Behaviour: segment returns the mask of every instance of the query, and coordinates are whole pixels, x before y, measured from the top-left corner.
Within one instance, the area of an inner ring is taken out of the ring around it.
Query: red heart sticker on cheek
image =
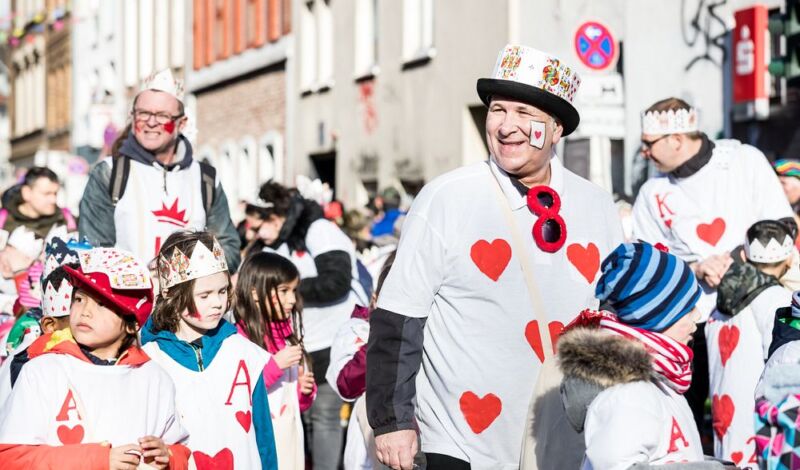
[[[176,125],[174,120],[163,124],[163,128],[166,132],[171,134],[175,129]]]

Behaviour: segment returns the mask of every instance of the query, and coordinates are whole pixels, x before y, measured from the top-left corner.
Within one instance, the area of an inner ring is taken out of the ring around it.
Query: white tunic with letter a
[[[150,435],[161,437],[167,445],[183,442],[188,435],[176,412],[175,401],[176,391],[171,379],[157,363],[149,361],[139,366],[99,366],[65,354],[47,353],[30,360],[22,370],[11,394],[0,413],[0,443],[59,446],[68,444],[109,442],[113,446],[138,443],[139,438]]]
[[[184,425],[190,434],[187,444],[195,461],[216,462],[222,468],[251,469],[260,468],[261,464],[252,419],[252,397],[254,389],[269,358],[268,353],[238,335],[232,335],[225,340],[211,363],[201,372],[190,370],[176,362],[160,349],[156,341],[145,344],[143,348],[153,360],[159,363],[173,379],[177,392],[177,407]]]
[[[417,412],[423,452],[443,454],[469,461],[473,470],[509,470],[518,468],[528,406],[547,349],[554,350],[554,344],[544,344],[542,330],[547,329],[554,341],[561,329],[583,309],[598,306],[593,294],[601,262],[622,240],[621,225],[610,194],[565,169],[557,157],[551,159],[551,187],[561,195],[562,205],[559,215],[565,220],[568,235],[564,247],[552,254],[539,250],[530,231],[537,218],[526,205],[526,199],[508,177],[493,161],[474,164],[445,174],[425,186],[416,199],[403,226],[397,257],[384,284],[377,307],[409,317],[426,318],[422,366],[416,379]],[[547,314],[548,324],[538,324],[528,293],[520,262],[530,265]],[[510,231],[501,203],[509,205],[530,258],[520,260],[522,254],[514,252]],[[498,198],[493,173],[501,183],[502,195]]]
[[[686,178],[678,179],[666,174],[651,179],[641,188],[633,209],[633,237],[653,244],[661,243],[667,246],[670,252],[688,262],[702,261],[712,255],[729,252],[743,242],[747,229],[758,220],[792,217],[793,213],[774,171],[762,153],[757,149],[734,140],[718,140],[715,144],[710,161],[696,173]],[[701,283],[704,292],[697,306],[702,316],[702,321],[706,320],[716,306],[716,291]]]
[[[583,470],[625,470],[637,463],[657,465],[672,463],[703,461],[703,453],[699,435],[690,409],[684,397],[680,395],[661,382],[643,382],[639,381],[610,387],[599,394],[592,402],[587,411],[584,434],[587,447]]]
[[[116,231],[116,247],[127,250],[135,254],[139,260],[148,261],[154,259],[166,238],[174,232],[180,230],[204,230],[206,226],[206,216],[201,193],[201,170],[198,161],[192,161],[188,169],[181,169],[176,166],[172,171],[166,171],[157,163],[146,165],[130,159],[130,171],[123,196],[115,206],[114,218]],[[103,164],[112,165],[112,159],[108,156]]]

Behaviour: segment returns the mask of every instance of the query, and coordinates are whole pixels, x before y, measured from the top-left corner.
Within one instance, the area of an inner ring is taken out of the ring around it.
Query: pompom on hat
[[[480,78],[477,82],[477,92],[482,102],[489,107],[492,95],[503,96],[519,100],[532,105],[554,115],[564,127],[563,136],[569,135],[578,127],[580,120],[579,113],[572,103],[581,81],[577,73],[554,56],[526,46],[518,45],[507,45],[499,54],[491,78]]]
[[[115,310],[121,314],[135,317],[140,327],[145,323],[151,312],[154,298],[152,282],[149,271],[146,266],[137,259],[131,253],[115,248],[96,248],[80,253],[80,268],[76,269],[67,266],[63,267],[69,274],[75,287],[81,289],[114,305]]]
[[[660,332],[666,330],[694,308],[701,295],[701,290],[692,271],[685,262],[673,255],[662,251],[647,243],[626,243],[618,246],[603,262],[601,267],[602,275],[598,281],[595,294],[596,298],[615,311],[620,321],[629,325],[651,331]]]

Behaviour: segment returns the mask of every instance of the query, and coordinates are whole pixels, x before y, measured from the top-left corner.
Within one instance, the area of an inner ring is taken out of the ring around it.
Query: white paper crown
[[[655,111],[643,112],[641,116],[642,122],[642,133],[646,134],[659,135],[686,133],[698,131],[699,127],[698,111],[693,107],[688,110],[684,109],[661,111]]]
[[[191,257],[187,257],[181,250],[175,248],[169,258],[160,255],[159,266],[160,289],[167,289],[181,283],[228,270],[224,252],[216,239],[214,239],[213,247],[211,251],[200,240],[195,245]]]
[[[575,95],[580,85],[581,80],[577,73],[557,58],[541,51],[527,46],[509,44],[499,53],[491,78],[512,81],[531,86],[541,89],[572,103]]]
[[[765,247],[757,238],[750,242],[745,239],[744,248],[745,254],[747,259],[753,262],[762,263],[774,263],[783,261],[790,257],[794,250],[794,243],[790,235],[786,235],[782,243],[780,243],[775,238],[771,238]]]
[[[36,259],[41,255],[44,245],[44,239],[38,238],[33,231],[31,231],[24,226],[19,226],[11,233],[8,239],[7,244],[15,248],[31,259]]]
[[[57,290],[51,282],[47,281],[42,301],[42,306],[43,314],[47,316],[58,317],[68,316],[70,311],[73,286],[67,277],[61,280],[60,286]]]
[[[182,81],[174,78],[170,69],[165,69],[154,73],[153,73],[144,80],[140,89],[140,92],[147,90],[154,90],[168,93],[183,103],[184,95],[184,86]]]
[[[299,193],[305,198],[316,202],[321,205],[324,205],[331,202],[333,198],[333,191],[327,183],[323,183],[320,179],[316,179],[312,180],[304,175],[298,175],[296,178],[296,187]]]

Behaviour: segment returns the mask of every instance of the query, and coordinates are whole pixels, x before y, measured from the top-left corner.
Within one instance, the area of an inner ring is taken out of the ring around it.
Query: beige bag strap
[[[532,271],[532,267],[527,261],[531,259],[527,248],[520,234],[510,206],[498,179],[491,167],[492,163],[487,161],[487,167],[494,183],[495,193],[498,202],[501,207],[511,233],[512,251],[519,262],[527,285],[527,290],[533,310],[534,316],[539,324],[539,331],[541,336],[545,360],[553,355],[552,344],[547,315]]]

